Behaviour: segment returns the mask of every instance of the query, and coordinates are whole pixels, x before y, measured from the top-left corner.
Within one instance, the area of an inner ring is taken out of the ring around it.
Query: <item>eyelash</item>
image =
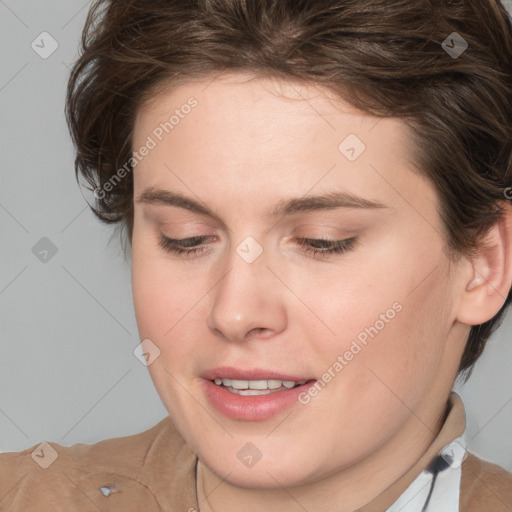
[[[357,241],[356,237],[340,240],[301,238],[297,239],[300,246],[304,248],[304,253],[311,253],[316,257],[320,255],[320,257],[337,254],[341,254],[353,249]],[[204,248],[197,247],[193,247],[189,249],[177,246],[179,243],[184,244],[196,245],[201,241],[207,240],[208,236],[199,236],[182,239],[172,239],[162,235],[158,244],[167,252],[186,257],[204,253]],[[330,245],[330,247],[322,249],[310,246],[311,242],[322,245]],[[196,244],[193,243],[195,240]]]

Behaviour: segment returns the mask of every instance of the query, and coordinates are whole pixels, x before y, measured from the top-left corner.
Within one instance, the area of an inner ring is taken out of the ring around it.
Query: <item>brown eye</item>
[[[186,255],[186,256],[204,253],[206,249],[202,243],[209,238],[214,238],[216,237],[202,236],[198,236],[181,239],[172,239],[161,234],[159,245],[167,252],[179,255]]]
[[[355,245],[356,241],[356,237],[341,240],[320,239],[302,238],[298,239],[299,245],[301,245],[306,253],[313,253],[313,255],[319,255],[340,254],[351,250]]]

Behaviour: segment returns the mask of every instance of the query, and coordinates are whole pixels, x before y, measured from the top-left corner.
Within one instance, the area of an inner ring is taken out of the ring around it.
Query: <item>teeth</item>
[[[268,382],[264,380],[261,380],[257,381],[250,381],[248,382],[249,386],[249,389],[254,390],[264,390],[268,389]]]
[[[271,389],[276,389],[282,386],[282,381],[278,380],[269,380],[267,381],[268,385],[268,388]]]
[[[249,387],[249,381],[245,380],[234,380],[233,378],[232,382],[231,387],[241,390],[250,388]]]
[[[248,389],[246,390],[239,390],[238,394],[240,395],[249,396],[263,395],[271,393],[271,390],[267,389],[261,390],[252,389]]]
[[[290,389],[296,386],[304,384],[308,381],[304,380],[296,382],[294,381],[284,381],[272,379],[270,380],[241,380],[216,378],[214,381],[216,385],[233,388],[235,390],[240,392],[239,394],[247,395],[264,394],[268,393],[257,393],[241,392],[244,391],[268,391],[278,389],[284,386],[285,388]]]

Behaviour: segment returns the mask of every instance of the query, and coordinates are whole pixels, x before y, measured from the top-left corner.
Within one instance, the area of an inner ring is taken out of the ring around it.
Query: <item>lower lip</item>
[[[284,391],[272,392],[268,394],[247,396],[239,395],[227,391],[210,380],[203,379],[206,396],[216,409],[229,418],[250,421],[260,421],[268,419],[284,411],[293,405],[298,403],[298,398],[300,394],[307,391],[316,381],[312,380],[300,386]]]

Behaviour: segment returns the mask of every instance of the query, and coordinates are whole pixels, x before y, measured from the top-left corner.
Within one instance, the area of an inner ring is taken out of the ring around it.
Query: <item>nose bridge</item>
[[[270,282],[274,277],[267,267],[268,257],[261,244],[253,237],[248,236],[233,248],[226,261],[226,271],[214,289],[212,302],[207,320],[209,328],[222,334],[227,339],[235,341],[242,341],[250,331],[257,329],[279,332],[284,326],[286,320],[284,307],[275,291],[276,283]]]

